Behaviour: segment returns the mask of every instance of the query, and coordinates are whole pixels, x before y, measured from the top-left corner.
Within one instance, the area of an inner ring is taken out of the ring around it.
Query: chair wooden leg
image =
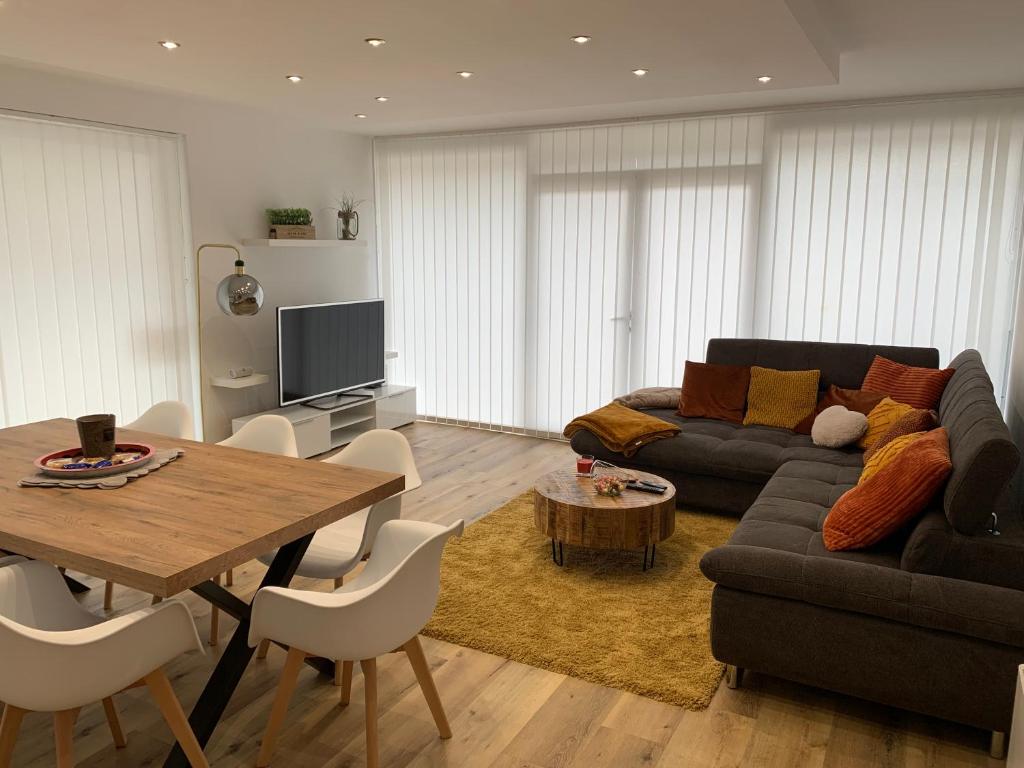
[[[379,750],[378,727],[376,659],[369,659],[360,661],[364,679],[366,730],[366,760],[367,768],[379,768]]]
[[[334,579],[334,588],[337,589],[343,586],[344,582],[344,575]]]
[[[120,721],[119,714],[115,704],[112,698],[109,697],[102,700],[105,713],[115,746],[118,749],[125,748],[127,744]]]
[[[161,711],[164,718],[181,747],[192,768],[209,768],[208,762],[182,709],[169,680],[162,669],[158,669],[143,678],[151,694]]]
[[[353,661],[344,661],[342,662],[336,662],[335,679],[335,684],[341,686],[340,699],[340,706],[347,706],[350,702],[353,672]],[[339,664],[341,669],[339,682],[338,678],[338,668]]]
[[[114,585],[112,581],[106,581],[105,586],[103,607],[106,612],[112,610],[113,589]]]
[[[0,768],[10,768],[14,749],[20,727],[21,722],[25,714],[26,710],[7,704],[4,708],[3,716],[0,722]]]
[[[210,625],[209,646],[217,646],[219,633],[219,609],[215,606],[211,606]],[[219,573],[213,580],[215,584],[221,584],[221,577]]]
[[[233,574],[233,569],[228,569],[225,576],[226,586],[230,587],[234,585]]]
[[[73,768],[74,764],[73,747],[73,729],[79,710],[79,708],[54,712],[54,728],[56,751],[56,762],[57,768]]]
[[[451,738],[452,734],[444,709],[418,636],[413,636],[403,647],[416,675],[417,679],[434,719],[441,738],[446,739]]]
[[[257,654],[257,659],[265,659],[267,656],[271,642],[270,640],[265,639],[260,642],[258,647]]]
[[[307,654],[300,650],[290,647],[284,666],[256,762],[257,768],[263,768],[269,765],[276,743],[277,738],[284,721],[289,703],[295,689],[299,672],[300,672]]]

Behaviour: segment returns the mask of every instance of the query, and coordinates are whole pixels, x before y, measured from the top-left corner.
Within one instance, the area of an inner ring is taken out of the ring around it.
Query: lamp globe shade
[[[250,316],[256,314],[262,306],[264,301],[264,291],[260,283],[253,277],[244,272],[244,261],[238,260],[235,264],[235,272],[225,277],[219,284],[217,288],[217,302],[222,311],[226,314],[238,316]]]

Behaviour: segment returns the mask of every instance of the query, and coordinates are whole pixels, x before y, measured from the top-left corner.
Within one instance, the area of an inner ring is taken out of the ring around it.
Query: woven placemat
[[[123,487],[131,480],[143,477],[178,458],[185,453],[183,449],[159,449],[154,452],[153,458],[143,466],[120,473],[103,477],[87,478],[60,478],[47,475],[40,472],[19,480],[18,485],[22,487],[42,487],[83,488],[90,489],[94,488],[111,489]]]

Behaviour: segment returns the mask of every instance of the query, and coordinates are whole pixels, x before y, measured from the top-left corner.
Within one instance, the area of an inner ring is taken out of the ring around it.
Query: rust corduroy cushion
[[[943,485],[952,469],[949,453],[948,435],[945,429],[939,427],[915,440],[870,478],[843,494],[829,512],[824,523],[822,533],[825,546],[831,551],[866,548],[885,539],[923,511]]]
[[[832,384],[819,401],[814,412],[802,420],[794,429],[797,433],[810,434],[816,416],[829,407],[836,405],[840,405],[852,411],[868,415],[875,406],[886,396],[882,393],[874,392],[865,390],[845,389]]]
[[[876,355],[863,381],[862,388],[883,393],[897,402],[904,403],[920,409],[933,410],[937,408],[941,396],[955,369],[932,369],[905,365]]]
[[[874,451],[870,459],[865,459],[864,468],[858,480],[858,484],[863,483],[891,461],[904,449],[915,440],[927,433],[922,431],[899,436],[889,441],[879,449]]]
[[[914,410],[912,406],[897,402],[887,396],[867,414],[868,422],[868,427],[867,431],[858,443],[860,448],[869,449],[885,434],[889,431],[896,422],[908,413]]]
[[[866,449],[863,458],[865,464],[870,460],[874,453],[893,440],[898,437],[914,433],[930,431],[938,426],[938,418],[936,412],[922,409],[913,409],[894,422],[890,428],[870,446]]]
[[[816,409],[820,370],[782,371],[753,365],[750,370],[750,385],[747,398],[747,411],[743,421],[743,425],[759,425],[792,429]]]
[[[740,423],[743,419],[750,378],[750,367],[713,364],[686,361],[678,411],[680,416],[717,419]]]

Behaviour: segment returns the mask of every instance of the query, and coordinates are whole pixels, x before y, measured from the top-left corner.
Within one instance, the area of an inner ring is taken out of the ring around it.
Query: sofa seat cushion
[[[801,555],[860,561],[898,568],[903,540],[886,542],[881,546],[861,551],[831,552],[826,549],[822,536],[822,528],[829,511],[840,496],[856,485],[860,469],[816,462],[792,461],[781,466],[744,516],[729,540],[728,545],[757,546]]]
[[[681,430],[678,435],[643,446],[630,460],[629,464],[642,466],[656,473],[660,469],[760,483],[766,483],[782,465],[789,461],[802,460],[855,468],[858,474],[862,466],[862,452],[856,447],[834,449],[815,446],[809,435],[799,435],[789,430],[758,426],[746,426],[722,421],[681,417],[669,409],[649,409],[646,413],[678,425]],[[582,431],[573,436],[571,444],[575,452],[589,454],[614,463],[621,460],[621,455],[607,451],[592,433]]]

